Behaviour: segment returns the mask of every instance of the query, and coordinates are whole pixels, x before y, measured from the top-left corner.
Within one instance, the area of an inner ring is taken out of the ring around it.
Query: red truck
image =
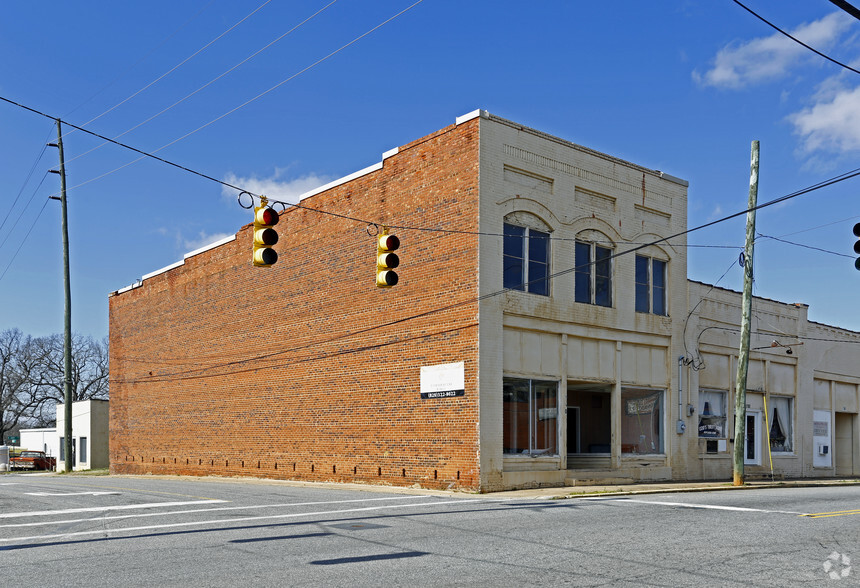
[[[56,466],[56,461],[54,457],[48,457],[43,451],[35,451],[25,450],[16,455],[10,457],[10,470],[54,470]]]

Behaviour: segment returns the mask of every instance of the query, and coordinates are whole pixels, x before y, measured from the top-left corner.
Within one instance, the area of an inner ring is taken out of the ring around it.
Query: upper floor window
[[[532,228],[508,223],[504,223],[503,268],[503,284],[505,288],[520,290],[542,295],[549,295],[549,233]]]
[[[658,315],[667,315],[666,294],[666,272],[667,262],[649,257],[637,255],[635,261],[635,311],[645,313],[652,313]]]
[[[608,307],[612,307],[611,284],[611,263],[612,249],[591,243],[577,241],[575,245],[575,301],[585,303]]]

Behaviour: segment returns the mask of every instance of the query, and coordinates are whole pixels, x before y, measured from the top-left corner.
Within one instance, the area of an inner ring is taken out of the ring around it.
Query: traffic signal
[[[388,234],[387,229],[383,229],[377,240],[377,276],[376,283],[378,287],[388,288],[398,284],[398,275],[393,269],[399,267],[399,258],[397,254],[392,252],[398,249],[400,245],[400,241],[397,236]]]
[[[278,258],[277,253],[272,247],[278,242],[278,233],[272,227],[278,223],[279,219],[278,213],[272,208],[268,206],[266,199],[262,199],[260,206],[255,207],[253,243],[253,265],[260,267],[268,267],[276,263]]]
[[[853,233],[858,239],[854,244],[854,252],[858,255],[860,255],[860,223],[856,223],[853,228]],[[860,271],[860,256],[855,261],[855,268]]]

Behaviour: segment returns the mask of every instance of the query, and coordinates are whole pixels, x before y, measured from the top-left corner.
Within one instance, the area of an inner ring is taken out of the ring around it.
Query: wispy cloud
[[[204,231],[200,231],[196,237],[188,238],[178,235],[178,240],[185,251],[188,252],[196,250],[216,242],[222,239],[233,236],[233,233],[220,233],[208,234]]]
[[[711,221],[723,217],[723,211],[722,207],[718,204],[712,210],[710,214],[706,220]]]
[[[770,36],[754,39],[750,41],[731,43],[717,52],[710,69],[703,73],[696,71],[692,74],[695,81],[701,85],[722,88],[736,89],[781,78],[789,73],[792,68],[815,56],[805,48],[777,32]],[[853,24],[853,19],[839,11],[812,22],[803,24],[789,32],[794,37],[819,50],[825,50],[835,45],[841,37]]]
[[[851,88],[840,88],[834,91],[819,92],[813,100],[812,105],[789,116],[788,119],[794,127],[794,132],[801,137],[803,150],[808,153],[817,151],[841,153],[860,150],[860,86]]]
[[[227,174],[224,180],[229,183],[243,188],[256,194],[262,194],[272,199],[290,203],[297,203],[301,195],[333,180],[326,176],[313,174],[292,178],[285,178],[286,170],[277,167],[272,175],[262,177],[255,175],[242,177],[232,173]],[[236,193],[232,188],[222,187],[222,193],[225,197],[236,198]]]

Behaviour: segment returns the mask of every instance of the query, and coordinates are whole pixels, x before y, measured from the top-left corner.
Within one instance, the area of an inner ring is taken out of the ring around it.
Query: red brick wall
[[[251,265],[251,226],[243,227],[232,242],[187,259],[182,266],[145,280],[140,287],[110,297],[111,425],[111,472],[246,476],[478,489],[477,292],[477,235],[398,228],[390,231],[401,238],[400,284],[388,290],[375,287],[376,242],[363,223],[293,207],[280,216],[277,265],[260,269]],[[474,119],[411,143],[384,161],[383,168],[302,201],[302,205],[382,224],[476,232],[478,208],[478,120]],[[466,392],[464,397],[422,401],[419,392],[420,366],[465,361]]]

